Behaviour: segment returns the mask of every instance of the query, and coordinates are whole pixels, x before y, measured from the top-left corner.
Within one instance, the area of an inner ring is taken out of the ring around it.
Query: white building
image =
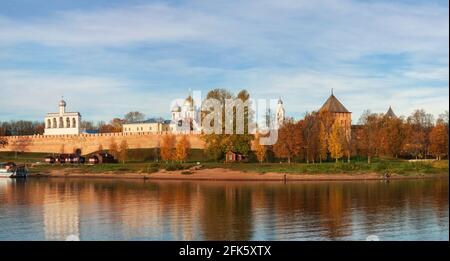
[[[81,114],[78,112],[66,112],[66,102],[62,99],[59,104],[59,112],[55,113],[47,113],[45,120],[45,126],[44,135],[60,135],[73,134],[77,135],[85,131],[80,127],[81,119]]]
[[[199,108],[195,105],[193,100],[191,96],[187,97],[181,107],[176,102],[171,109],[171,116],[170,131],[174,133],[201,133],[201,112]]]
[[[123,124],[123,133],[134,133],[145,132],[158,133],[167,132],[170,130],[169,126],[169,122],[165,121],[163,122],[147,121],[143,121],[145,122],[133,123],[129,123]]]
[[[276,110],[276,120],[278,124],[278,127],[281,127],[283,125],[285,118],[285,110],[283,106],[283,102],[282,102],[281,98],[279,98]]]

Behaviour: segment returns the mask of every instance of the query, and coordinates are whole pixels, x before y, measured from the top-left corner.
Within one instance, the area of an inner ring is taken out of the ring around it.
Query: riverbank
[[[385,180],[384,175],[377,173],[354,173],[350,174],[342,173],[336,173],[332,174],[326,173],[316,173],[312,174],[302,173],[283,173],[271,172],[263,173],[243,171],[221,168],[207,168],[209,169],[186,170],[168,171],[162,170],[152,173],[118,172],[109,172],[95,173],[83,172],[73,169],[66,169],[52,170],[48,173],[31,173],[29,177],[62,178],[95,178],[118,179],[137,179],[160,180],[205,180],[228,181],[339,181],[362,180]],[[402,179],[415,179],[438,178],[448,178],[448,173],[440,173],[428,174],[418,173],[406,175],[392,174],[389,179],[393,180]]]

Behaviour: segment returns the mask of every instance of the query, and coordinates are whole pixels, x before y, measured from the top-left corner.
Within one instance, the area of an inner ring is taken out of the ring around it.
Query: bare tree
[[[144,120],[145,116],[143,113],[136,111],[132,111],[128,113],[124,116],[124,120],[128,123],[131,123],[140,122]]]

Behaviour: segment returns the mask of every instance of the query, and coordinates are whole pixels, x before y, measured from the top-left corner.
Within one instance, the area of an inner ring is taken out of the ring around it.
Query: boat
[[[7,162],[5,163],[0,163],[0,178],[26,178],[28,173],[26,167],[23,165],[17,165],[13,162]]]

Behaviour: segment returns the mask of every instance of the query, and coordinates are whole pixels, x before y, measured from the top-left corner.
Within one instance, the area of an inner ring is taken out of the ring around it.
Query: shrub
[[[168,164],[165,166],[165,170],[170,171],[183,170],[184,168],[181,164],[177,163],[170,163],[172,164]]]

